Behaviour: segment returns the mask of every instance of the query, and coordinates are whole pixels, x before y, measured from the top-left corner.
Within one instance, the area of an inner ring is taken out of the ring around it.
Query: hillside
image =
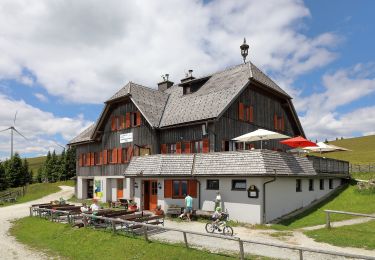
[[[342,152],[326,153],[323,155],[328,158],[340,159],[348,161],[354,164],[358,164],[375,163],[375,135],[354,138],[342,139],[344,140],[331,141],[328,143],[335,145],[346,148],[353,151]]]
[[[42,157],[27,158],[27,162],[28,160],[30,170],[32,170],[35,176],[37,174],[38,170],[45,161],[46,160],[46,156],[40,156]]]

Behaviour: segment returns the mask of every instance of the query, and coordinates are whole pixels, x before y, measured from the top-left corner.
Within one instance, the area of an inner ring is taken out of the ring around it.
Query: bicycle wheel
[[[214,225],[211,223],[207,223],[205,227],[207,233],[213,233],[215,229],[214,230]]]
[[[232,227],[228,226],[225,226],[223,229],[223,233],[224,235],[233,236],[233,231]]]

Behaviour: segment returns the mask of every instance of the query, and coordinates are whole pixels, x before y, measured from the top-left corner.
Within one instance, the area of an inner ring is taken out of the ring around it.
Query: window
[[[324,190],[324,179],[320,179],[320,190]]]
[[[95,152],[94,155],[94,159],[95,165],[100,165],[101,163],[100,157],[100,153],[99,152]]]
[[[285,129],[285,125],[284,116],[278,116],[275,112],[274,117],[274,128],[275,130],[284,131]]]
[[[199,141],[193,141],[191,142],[192,148],[192,152],[195,153],[202,153],[203,151],[203,141],[201,140]]]
[[[113,159],[113,158],[112,154],[113,156],[112,150],[107,150],[107,154],[108,162],[111,163],[112,163]]]
[[[168,153],[173,154],[177,153],[176,152],[176,144],[168,144]]]
[[[188,141],[186,141],[182,143],[182,153],[187,154],[191,153],[191,143]]]
[[[246,180],[232,180],[232,190],[246,190]]]
[[[236,149],[236,144],[238,144],[234,141],[230,141],[224,140],[222,142],[222,151],[235,151]]]
[[[302,186],[301,179],[296,179],[296,192],[302,192]]]
[[[131,115],[130,119],[131,117],[131,127],[133,127],[137,126],[137,114],[136,112],[132,112]]]
[[[219,180],[217,179],[213,180],[207,180],[207,184],[206,189],[209,190],[219,190]]]
[[[172,187],[172,197],[175,198],[183,198],[187,195],[188,191],[188,181],[186,180],[173,180]]]
[[[309,191],[313,191],[314,189],[314,179],[309,179]]]
[[[329,189],[333,189],[333,179],[329,179]]]
[[[249,122],[254,122],[253,113],[253,106],[251,105],[246,105],[243,103],[239,103],[239,120]]]

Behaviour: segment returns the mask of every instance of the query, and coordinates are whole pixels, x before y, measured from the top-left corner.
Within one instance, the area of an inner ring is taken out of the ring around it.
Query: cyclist
[[[213,224],[216,225],[217,225],[222,217],[222,211],[221,207],[216,207],[216,209],[212,216]],[[221,231],[220,227],[218,225],[218,231]]]

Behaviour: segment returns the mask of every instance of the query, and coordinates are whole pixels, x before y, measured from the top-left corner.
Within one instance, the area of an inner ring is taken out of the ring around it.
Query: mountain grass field
[[[40,156],[42,157],[26,158],[29,164],[29,169],[33,171],[34,177],[37,173],[39,168],[42,166],[46,159],[46,156]]]
[[[329,141],[329,144],[331,144],[349,149],[352,151],[325,153],[323,155],[324,157],[343,160],[348,161],[353,164],[362,164],[375,163],[375,135],[371,135],[367,136],[338,140],[334,141]]]

